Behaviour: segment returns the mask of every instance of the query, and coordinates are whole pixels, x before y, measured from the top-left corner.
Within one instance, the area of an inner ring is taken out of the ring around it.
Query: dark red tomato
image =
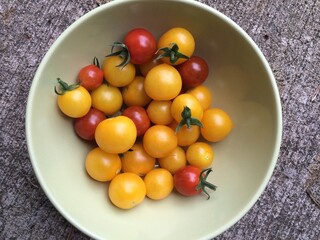
[[[127,33],[124,39],[124,43],[127,47],[129,51],[130,55],[131,62],[134,64],[142,64],[152,60],[156,51],[157,51],[157,44],[155,39],[151,32],[145,29],[141,28],[136,28]]]
[[[82,68],[79,73],[77,78],[81,85],[89,91],[92,91],[103,83],[103,76],[104,78],[103,72],[99,67],[93,64],[92,64]]]
[[[188,165],[187,166],[180,168],[174,175],[174,185],[176,190],[181,194],[185,196],[191,196],[199,194],[203,191],[208,197],[209,200],[210,196],[207,192],[205,188],[206,187],[207,187],[213,190],[216,190],[216,186],[206,181],[206,179],[208,175],[212,170],[210,168],[202,171],[200,168],[194,166]]]
[[[209,69],[207,62],[202,58],[198,56],[192,56],[190,59],[179,65],[177,67],[182,79],[183,87],[187,89],[190,88],[198,86],[204,82],[207,78],[208,77]]]
[[[151,123],[146,111],[143,107],[139,106],[129,106],[131,107],[127,107],[123,112],[122,115],[130,118],[134,123],[137,129],[137,135],[138,137],[143,135],[150,126]]]
[[[84,116],[80,118],[75,119],[74,122],[74,127],[75,131],[80,138],[87,140],[94,140],[95,136],[95,130],[97,126],[102,120],[106,119],[106,117],[104,113],[94,108],[91,108],[88,113]]]

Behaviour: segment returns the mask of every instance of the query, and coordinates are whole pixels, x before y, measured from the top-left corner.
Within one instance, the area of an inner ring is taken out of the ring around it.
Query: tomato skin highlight
[[[141,28],[137,28],[133,29],[127,33],[124,39],[124,43],[127,47],[129,51],[130,55],[130,61],[134,64],[142,64],[152,60],[157,49],[157,44],[155,39],[151,32],[145,29]]]
[[[144,135],[144,134],[150,126],[151,124],[150,120],[146,111],[143,107],[137,106],[129,106],[131,107],[127,107],[123,112],[122,115],[130,118],[134,123],[137,129],[137,136],[139,137]]]
[[[94,140],[95,136],[95,130],[98,124],[105,119],[106,119],[106,117],[103,112],[93,108],[91,108],[88,113],[84,116],[83,117],[74,119],[74,129],[78,136],[83,139],[91,141]]]
[[[205,60],[202,58],[198,56],[192,56],[190,59],[179,65],[177,67],[182,79],[183,87],[188,89],[189,88],[195,87],[200,85],[207,79],[209,72],[209,67]]]

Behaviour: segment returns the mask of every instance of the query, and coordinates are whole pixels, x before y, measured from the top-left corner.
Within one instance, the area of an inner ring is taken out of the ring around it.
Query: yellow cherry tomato
[[[136,76],[132,82],[128,85],[122,88],[121,92],[122,94],[124,103],[128,106],[140,106],[144,107],[148,105],[152,99],[146,94],[144,87],[144,82],[145,78],[141,76]]]
[[[148,96],[155,100],[170,100],[176,97],[180,93],[182,86],[182,80],[180,75],[176,68],[170,65],[164,63],[159,65],[158,65],[150,70],[146,76],[144,86],[146,92]]]
[[[213,142],[218,142],[222,140],[228,136],[231,131],[233,127],[233,123],[231,119],[227,113],[223,110],[218,108],[212,108],[205,110],[201,121],[203,125],[201,129],[201,135],[207,140]]]
[[[179,169],[185,166],[187,162],[186,160],[186,156],[185,152],[183,148],[179,146],[177,146],[170,154],[165,157],[161,158],[158,159],[158,160],[160,167],[166,169],[172,174],[176,173]]]
[[[187,91],[187,93],[191,94],[192,95],[199,101],[203,108],[203,110],[205,110],[209,108],[211,106],[212,102],[212,96],[211,92],[209,88],[203,85],[200,85],[196,87]]]
[[[116,206],[121,209],[131,209],[136,206],[140,204],[145,198],[146,194],[146,187],[144,182],[141,177],[136,174],[132,173],[120,173],[111,180],[108,190],[108,195],[112,203]]]
[[[146,195],[150,198],[154,200],[160,200],[166,198],[172,191],[174,186],[172,174],[167,170],[162,168],[152,169],[145,177],[144,180],[146,187]]]
[[[183,94],[181,94],[174,99],[171,106],[171,113],[174,119],[178,122],[179,122],[183,119],[182,118],[181,114],[182,112],[186,106],[190,108],[191,112],[191,117],[201,120],[203,115],[203,109],[200,103],[193,95],[186,93]]]
[[[125,116],[116,116],[118,117],[109,118],[104,120],[100,122],[96,128],[95,135],[95,139],[98,146],[103,150],[107,152],[116,154],[123,153],[129,150],[134,144],[136,140],[137,134],[137,130],[135,125],[133,121],[129,118]]]
[[[169,127],[164,125],[155,125],[151,127],[145,132],[145,133],[143,137],[143,146],[147,153],[153,157],[158,158],[164,157],[166,156],[176,148],[177,144],[177,136],[176,136],[174,131]]]
[[[204,142],[195,142],[189,146],[186,152],[186,157],[187,161],[189,164],[203,169],[209,167],[212,163],[214,159],[214,152],[211,145],[208,144]]]
[[[122,154],[121,158],[122,162],[122,171],[125,172],[130,172],[140,175],[138,176],[143,176],[153,169],[155,165],[155,158],[150,156],[144,149],[142,143],[135,143],[131,148],[130,150]]]
[[[195,41],[193,36],[187,29],[179,27],[174,28],[170,29],[166,32],[159,38],[158,45],[158,49],[164,48],[167,47],[172,47],[172,44],[177,44],[178,48],[178,52],[190,58],[193,54],[195,49]],[[179,58],[175,63],[171,63],[169,57],[164,57],[166,58],[162,58],[162,61],[168,64],[178,65],[186,61],[188,59],[183,58]],[[159,54],[163,54],[163,51],[160,51]]]
[[[122,95],[119,89],[116,87],[111,86],[106,84],[102,84],[91,92],[92,106],[93,107],[103,112],[107,115],[111,115],[117,113],[121,108],[123,102]]]
[[[184,124],[176,133],[178,140],[178,146],[188,146],[195,142],[199,139],[200,135],[200,127],[192,124],[190,128],[185,125]],[[169,128],[170,126],[175,132],[178,125],[179,124],[175,121],[169,124]]]
[[[153,100],[148,106],[146,111],[147,111],[149,118],[154,124],[165,125],[166,125],[170,124],[173,120],[173,118],[171,114],[171,106],[172,102],[170,100],[164,101],[159,101]]]
[[[122,87],[127,85],[131,82],[132,82],[136,74],[136,70],[134,65],[130,62],[126,65],[122,67],[118,66],[120,64],[124,61],[123,60],[120,56],[110,56],[112,57],[107,57],[104,62],[102,67],[104,74],[104,76],[107,81],[107,82],[116,87]]]
[[[85,167],[87,172],[89,176],[98,181],[103,182],[109,181],[115,177],[121,170],[121,160],[118,154],[114,154],[108,153],[104,151],[98,147],[96,147],[89,152],[86,157],[85,163]]]
[[[78,118],[82,117],[88,113],[91,107],[92,101],[89,93],[85,88],[81,86],[77,86],[76,88],[73,88],[69,90],[67,89],[63,89],[61,93],[59,92],[58,91],[57,101],[59,109],[66,115],[72,118]],[[58,83],[60,80],[62,83],[62,80],[58,79]]]

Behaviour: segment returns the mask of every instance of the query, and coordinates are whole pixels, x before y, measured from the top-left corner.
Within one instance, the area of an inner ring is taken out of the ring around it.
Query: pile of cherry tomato
[[[97,58],[93,58],[93,63],[81,68],[74,84],[69,84],[58,78],[58,84],[55,89],[58,105],[61,111],[73,120],[75,132],[79,137],[97,145],[85,156],[85,167],[89,176],[96,181],[108,182],[108,196],[113,204],[122,209],[129,209],[139,204],[147,197],[154,200],[165,199],[174,189],[179,193],[186,196],[196,195],[203,192],[210,196],[206,189],[215,190],[215,186],[206,180],[215,155],[211,144],[222,140],[229,134],[233,127],[232,121],[226,112],[218,108],[212,108],[212,92],[203,84],[208,77],[209,67],[204,58],[194,55],[195,45],[194,36],[186,29],[177,27],[167,30],[157,41],[150,31],[140,28],[133,29],[127,33],[122,41],[114,42],[110,53],[105,58],[101,67]]]

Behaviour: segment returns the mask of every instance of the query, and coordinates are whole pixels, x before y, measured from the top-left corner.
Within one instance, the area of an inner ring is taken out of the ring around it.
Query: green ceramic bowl
[[[28,100],[26,118],[26,130],[29,153],[35,173],[45,193],[57,210],[71,223],[86,234],[95,239],[167,239],[210,239],[222,233],[238,221],[254,204],[264,190],[271,176],[277,160],[281,139],[282,125],[280,100],[274,77],[266,60],[257,46],[243,30],[227,17],[210,7],[195,1],[164,1],[130,0],[128,1],[113,1],[97,8],[80,18],[63,33],[51,47],[40,64],[33,81]],[[92,147],[77,138],[72,127],[72,121],[61,114],[58,108],[54,91],[57,76],[72,83],[80,68],[92,61],[93,56],[99,57],[101,62],[110,49],[109,44],[122,38],[126,32],[135,27],[143,27],[149,29],[157,37],[166,30],[174,26],[186,27],[196,38],[196,54],[205,58],[210,66],[210,73],[206,84],[213,91],[213,106],[222,108],[229,113],[234,122],[234,129],[227,139],[219,143],[213,144],[215,159],[213,166],[214,173],[208,179],[219,187],[207,201],[205,196],[183,197],[174,193],[164,200],[154,201],[147,199],[139,206],[128,211],[121,210],[113,206],[107,198],[107,185],[90,180],[84,169],[84,159],[87,153]]]

